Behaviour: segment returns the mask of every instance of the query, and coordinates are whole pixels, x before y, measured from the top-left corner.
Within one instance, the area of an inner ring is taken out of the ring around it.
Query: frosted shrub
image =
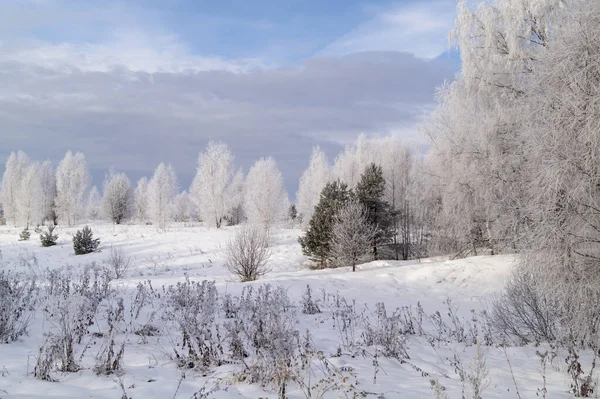
[[[173,349],[179,368],[190,368],[205,369],[214,365],[220,365],[222,361],[222,348],[219,342],[220,333],[215,322],[218,305],[218,298],[214,280],[210,282],[205,280],[201,282],[190,281],[186,276],[186,280],[175,285],[164,288],[165,310],[163,317],[166,322],[175,322],[181,334],[181,340],[179,344],[175,344]]]
[[[119,340],[118,335],[120,331],[119,329],[124,323],[125,310],[122,298],[117,298],[117,300],[109,305],[106,310],[106,316],[107,330],[104,334],[104,342],[99,353],[96,357],[96,365],[94,370],[97,374],[108,375],[118,373],[122,371],[122,365],[125,348],[125,339]]]
[[[324,356],[323,352],[314,349],[311,340],[310,333],[308,329],[302,341],[299,360],[294,371],[294,382],[297,383],[306,399],[322,399],[329,396],[329,393],[334,392],[340,396],[356,398],[365,397],[364,393],[359,391],[357,376],[354,370],[350,367],[337,367]]]
[[[98,268],[91,266],[85,269],[82,273],[74,277],[72,271],[53,271],[49,273],[42,310],[49,327],[46,337],[46,342],[40,353],[43,358],[39,359],[37,363],[57,365],[60,372],[75,372],[81,369],[76,360],[76,345],[81,344],[83,338],[94,323],[99,305],[111,294],[109,283],[110,279]]]
[[[504,292],[495,298],[492,305],[491,321],[495,329],[507,337],[517,339],[523,344],[531,342],[553,342],[556,338],[556,324],[558,320],[556,309],[546,296],[544,296],[532,275],[522,270],[516,270],[507,281]]]
[[[245,329],[243,336],[247,337],[246,347],[248,348],[250,358],[245,361],[246,367],[239,377],[252,383],[257,382],[266,387],[276,389],[280,398],[285,397],[287,383],[294,378],[294,363],[298,355],[299,341],[299,333],[296,328],[296,315],[293,305],[290,301],[284,288],[280,287],[273,289],[272,285],[266,284],[255,291],[251,288],[246,289],[239,299],[240,304],[237,316],[241,321]],[[239,332],[236,336],[230,334],[230,347],[234,347],[232,338],[236,339],[240,336]]]
[[[26,333],[33,313],[38,291],[35,281],[31,279],[26,279],[22,276],[0,270],[0,343],[7,343],[18,339]]]
[[[368,324],[362,335],[364,341],[367,346],[376,346],[380,347],[381,351],[384,356],[399,359],[408,359],[406,332],[402,320],[397,312],[388,317],[385,307],[383,303],[378,303],[376,306],[375,316],[377,321],[373,324]]]
[[[311,285],[307,285],[306,290],[302,298],[302,313],[307,314],[314,314],[321,313],[318,303],[318,300],[313,299],[312,290],[310,286]]]
[[[150,280],[138,283],[136,291],[131,299],[129,309],[130,330],[136,335],[142,337],[142,342],[147,344],[147,337],[154,336],[160,334],[160,329],[156,326],[154,322],[157,312],[157,307],[161,305],[156,303],[160,293],[155,291]]]
[[[229,271],[239,278],[242,282],[253,281],[257,279],[268,272],[267,262],[271,255],[271,251],[269,248],[269,237],[267,232],[263,229],[254,225],[247,225],[242,227],[228,243],[225,250],[226,258],[226,265]]]
[[[129,269],[131,262],[131,258],[125,254],[125,253],[122,249],[111,246],[109,252],[109,256],[107,260],[107,263],[113,275],[117,279],[121,279],[125,277]]]

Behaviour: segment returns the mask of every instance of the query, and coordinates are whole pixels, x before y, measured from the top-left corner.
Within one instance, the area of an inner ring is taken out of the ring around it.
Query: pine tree
[[[93,234],[91,229],[86,225],[82,230],[78,230],[75,235],[73,239],[73,243],[74,251],[76,255],[81,255],[91,253],[96,251],[100,243],[100,240],[96,238],[93,238]]]
[[[298,218],[298,214],[297,209],[295,204],[291,204],[288,210],[288,215],[289,219],[293,222]]]
[[[299,242],[305,255],[309,256],[313,261],[318,262],[321,267],[324,267],[331,258],[331,249],[332,231],[338,211],[353,197],[352,191],[348,189],[348,185],[339,180],[326,184],[320,195],[320,199],[310,220],[308,229],[305,236],[300,238]]]
[[[375,259],[379,259],[381,254],[378,249],[384,244],[390,243],[393,239],[394,233],[394,222],[396,215],[388,202],[384,200],[386,185],[381,166],[371,163],[366,167],[356,188],[356,195],[359,202],[365,207],[367,219],[376,230],[372,240],[373,255]]]
[[[56,245],[57,240],[59,235],[53,233],[55,229],[55,224],[51,223],[47,223],[45,231],[40,228],[36,228],[35,231],[39,234],[42,247],[48,247]]]

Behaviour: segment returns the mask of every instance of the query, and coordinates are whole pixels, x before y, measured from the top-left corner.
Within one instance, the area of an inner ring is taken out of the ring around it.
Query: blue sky
[[[398,134],[410,141],[422,141],[415,129],[434,106],[434,88],[455,75],[461,63],[456,53],[448,53],[447,36],[454,20],[455,2],[450,0],[423,1],[287,0],[229,1],[183,0],[77,1],[69,0],[0,0],[0,127],[4,145],[0,153],[0,162],[10,150],[23,149],[33,158],[59,160],[68,148],[85,152],[98,184],[108,167],[126,171],[133,179],[150,174],[160,160],[174,163],[184,189],[193,175],[196,157],[208,140],[221,140],[232,146],[239,164],[246,169],[260,156],[274,156],[282,167],[291,196],[313,145],[323,145],[331,157],[345,144],[360,134]]]

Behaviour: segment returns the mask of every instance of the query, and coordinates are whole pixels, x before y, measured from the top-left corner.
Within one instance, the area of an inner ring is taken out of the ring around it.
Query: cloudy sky
[[[424,141],[414,129],[434,106],[434,88],[455,75],[461,65],[457,55],[448,51],[447,36],[455,15],[455,0],[238,0],[220,1],[198,0],[0,0],[0,161],[2,165],[11,150],[22,149],[33,159],[59,161],[68,149],[85,152],[98,186],[109,167],[126,172],[132,180],[151,173],[160,160],[173,163],[183,189],[188,187],[195,171],[197,156],[210,139],[227,142],[236,157],[236,163],[246,170],[261,156],[274,156],[283,172],[290,195],[294,196],[298,179],[315,144],[324,147],[331,158],[360,133],[377,135],[396,134],[410,141]]]

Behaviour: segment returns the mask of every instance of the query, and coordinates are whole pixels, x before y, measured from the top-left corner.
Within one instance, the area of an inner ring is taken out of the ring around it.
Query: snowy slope
[[[438,311],[444,318],[449,309],[444,302],[449,298],[457,316],[466,320],[472,317],[471,310],[485,310],[488,298],[501,290],[514,258],[510,256],[482,256],[459,260],[427,259],[419,261],[378,261],[361,265],[355,274],[346,269],[310,270],[297,242],[300,230],[284,229],[275,232],[272,243],[273,255],[269,262],[272,271],[258,282],[243,284],[234,282],[224,266],[223,249],[235,228],[212,230],[199,226],[172,226],[164,233],[150,226],[116,226],[99,224],[90,226],[101,240],[101,252],[77,257],[72,252],[71,241],[75,228],[59,228],[59,246],[42,249],[35,238],[28,242],[17,242],[18,230],[3,225],[0,229],[1,268],[40,274],[44,268],[56,269],[68,265],[78,269],[91,262],[101,263],[107,258],[110,245],[121,248],[133,259],[128,278],[113,281],[114,286],[128,293],[140,282],[151,279],[153,287],[175,284],[188,276],[192,280],[215,280],[219,294],[239,295],[244,285],[258,286],[267,283],[283,286],[293,302],[300,302],[308,284],[321,302],[322,314],[298,316],[298,331],[310,329],[316,348],[323,351],[336,366],[349,366],[356,372],[362,391],[369,392],[369,397],[401,398],[432,398],[431,380],[437,379],[450,398],[461,398],[461,383],[452,360],[456,356],[467,369],[476,350],[476,346],[453,342],[433,344],[424,337],[416,336],[407,341],[409,359],[405,362],[379,356],[376,368],[372,352],[359,355],[343,350],[342,356],[333,356],[344,342],[333,320],[328,301],[337,296],[345,298],[359,314],[372,314],[378,302],[384,303],[388,313],[405,306],[415,309],[419,303],[428,316]],[[169,358],[168,339],[151,339],[146,344],[131,334],[125,351],[125,373],[122,380],[131,398],[189,398],[203,386],[212,387],[219,378],[222,390],[208,396],[218,398],[237,398],[278,397],[275,393],[254,384],[226,384],[231,366],[223,366],[205,376],[189,370],[185,378]],[[46,330],[42,316],[38,314],[32,324],[31,333],[19,342],[0,346],[0,398],[122,398],[117,376],[98,377],[92,372],[97,345],[93,341],[80,359],[85,369],[76,373],[55,374],[59,381],[54,383],[38,381],[31,375],[37,351]],[[513,375],[523,398],[535,397],[542,385],[542,368],[534,347],[501,348],[481,346],[489,372],[484,398],[516,397]],[[569,380],[562,360],[558,357],[554,366],[548,366],[547,377],[549,398],[568,398]],[[290,385],[288,397],[305,397]],[[508,360],[514,369],[511,375]],[[344,397],[333,393],[329,397]]]

